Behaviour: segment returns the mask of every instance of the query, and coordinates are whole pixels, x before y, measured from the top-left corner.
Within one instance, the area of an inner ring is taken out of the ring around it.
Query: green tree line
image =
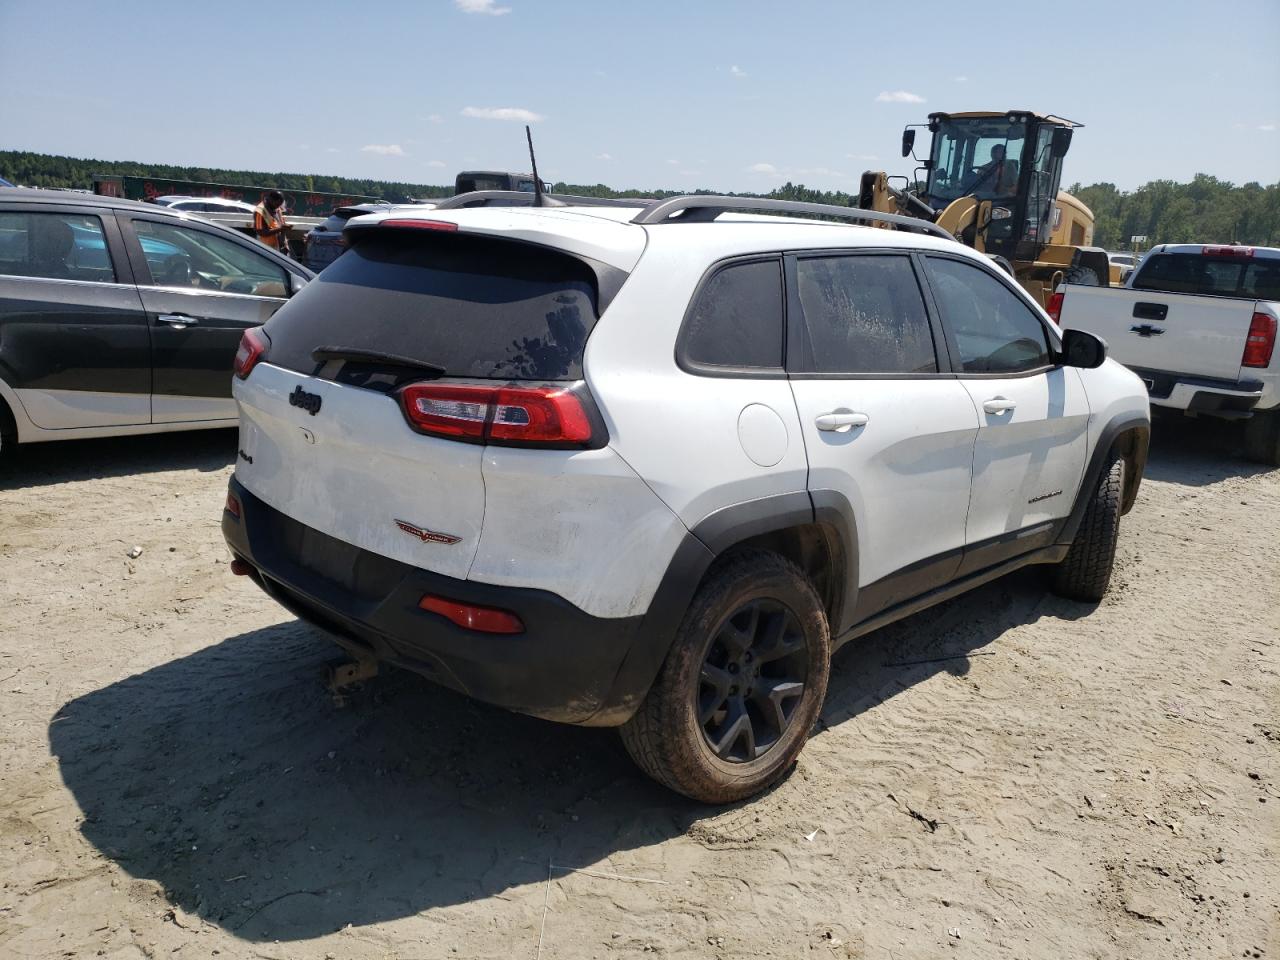
[[[1068,190],[1091,208],[1096,216],[1095,245],[1111,249],[1128,248],[1131,236],[1147,236],[1147,246],[1165,242],[1238,243],[1280,247],[1280,181],[1266,186],[1253,181],[1239,186],[1206,174],[1197,174],[1188,184],[1156,179],[1132,191],[1120,191],[1114,183],[1074,184]],[[452,193],[452,185],[434,185],[308,174],[233,170],[74,158],[23,151],[0,151],[0,177],[25,186],[90,189],[94,174],[143,176],[380,197],[391,201],[445,196]],[[661,197],[690,192],[661,189],[615,189],[603,184],[572,184],[560,182],[553,185],[554,192],[601,197]],[[738,194],[849,206],[854,199],[845,192],[817,190],[789,182],[766,194]],[[717,192],[703,188],[694,193]]]

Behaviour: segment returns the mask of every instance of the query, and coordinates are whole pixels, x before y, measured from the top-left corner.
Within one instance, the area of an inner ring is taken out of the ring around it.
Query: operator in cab
[[[992,196],[1009,196],[1016,192],[1019,170],[1019,165],[1016,160],[1006,159],[1006,147],[1002,144],[996,144],[991,149],[991,160],[976,169],[966,189],[967,193],[976,193],[980,190],[989,190]]]

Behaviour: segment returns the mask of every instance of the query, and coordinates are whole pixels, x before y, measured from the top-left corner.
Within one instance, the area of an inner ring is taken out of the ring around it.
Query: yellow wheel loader
[[[1060,282],[1107,286],[1112,278],[1106,251],[1093,247],[1094,216],[1087,206],[1059,189],[1063,161],[1078,123],[1029,111],[930,113],[927,128],[933,137],[928,158],[919,161],[914,183],[878,171],[862,174],[858,206],[880,212],[904,214],[932,221],[966,244],[992,257],[1044,306]],[[914,157],[916,128],[927,125],[910,125],[904,130],[901,155]],[[899,187],[890,180],[905,181]]]

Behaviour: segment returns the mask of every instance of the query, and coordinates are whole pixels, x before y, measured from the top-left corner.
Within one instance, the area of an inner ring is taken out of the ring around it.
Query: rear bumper
[[[1151,405],[1195,413],[1233,418],[1245,417],[1256,407],[1270,405],[1264,383],[1259,380],[1229,380],[1200,377],[1136,368],[1130,368],[1147,384]]]
[[[653,676],[624,667],[624,662],[660,639],[645,631],[645,642],[636,645],[645,617],[599,618],[587,614],[563,598],[547,591],[491,585],[439,575],[335,540],[284,515],[250,493],[233,476],[229,488],[241,505],[241,517],[223,511],[222,530],[231,551],[254,569],[253,579],[271,596],[297,616],[327,631],[348,651],[403,666],[461,693],[511,710],[561,722],[611,725],[624,722],[643,697]],[[427,592],[462,602],[504,609],[519,615],[526,632],[516,635],[494,635],[460,628],[441,616],[418,609],[418,601]]]

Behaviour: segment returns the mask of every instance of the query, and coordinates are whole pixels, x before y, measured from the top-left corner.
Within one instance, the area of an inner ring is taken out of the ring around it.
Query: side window
[[[939,369],[923,298],[909,258],[901,255],[859,255],[804,258],[797,263],[798,292],[809,342],[788,366],[791,372],[842,373],[934,373]]]
[[[133,224],[155,286],[192,288],[279,298],[286,297],[288,289],[287,271],[272,260],[231,240],[209,232],[178,225],[135,219]]]
[[[777,259],[733,264],[720,270],[703,286],[686,320],[682,336],[682,358],[693,364],[724,367],[777,369],[782,367],[783,347],[783,302],[781,263]]]
[[[1051,359],[1046,331],[1040,320],[1030,308],[1001,282],[980,268],[960,261],[929,257],[930,281],[942,316],[954,333],[965,373],[1019,373],[1050,365]]]
[[[112,283],[116,279],[101,220],[98,216],[64,213],[39,213],[0,212],[0,273],[19,276]]]

